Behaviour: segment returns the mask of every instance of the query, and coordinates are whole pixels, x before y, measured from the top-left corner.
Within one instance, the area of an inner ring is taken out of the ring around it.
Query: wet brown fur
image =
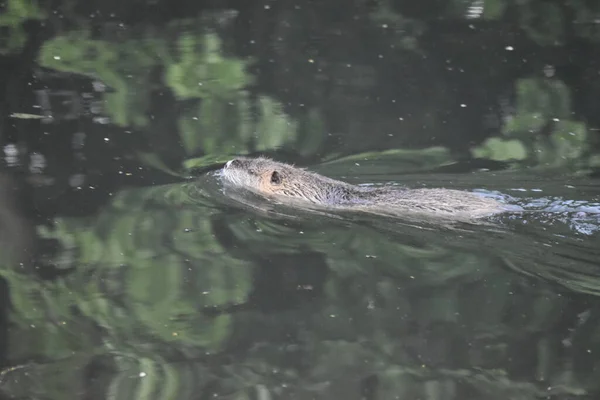
[[[222,170],[222,176],[226,184],[247,189],[263,196],[286,202],[362,211],[381,214],[396,215],[419,214],[453,219],[466,220],[487,216],[504,211],[502,204],[492,199],[484,198],[470,192],[446,189],[412,189],[393,187],[363,187],[332,179],[288,164],[277,162],[267,158],[249,158],[239,157],[228,162]]]

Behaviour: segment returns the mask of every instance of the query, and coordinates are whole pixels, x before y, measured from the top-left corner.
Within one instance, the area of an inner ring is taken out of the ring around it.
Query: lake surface
[[[0,145],[3,149],[0,177],[0,399],[241,400],[470,400],[597,399],[600,394],[600,120],[598,109],[600,51],[597,27],[600,9],[590,2],[482,1],[465,2],[333,1],[319,3],[269,2],[114,1],[26,2],[7,0],[0,16]],[[225,190],[217,174],[224,162],[238,155],[264,155],[355,184],[460,189],[495,198],[519,209],[472,224],[452,224],[290,207],[242,192]]]

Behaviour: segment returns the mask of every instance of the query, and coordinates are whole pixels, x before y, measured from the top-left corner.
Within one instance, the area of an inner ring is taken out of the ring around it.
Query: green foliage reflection
[[[228,314],[211,317],[203,316],[201,309],[245,302],[251,286],[251,268],[247,263],[230,258],[214,239],[210,222],[202,212],[192,207],[185,209],[172,209],[148,207],[148,200],[176,204],[189,203],[191,198],[184,194],[174,203],[173,187],[153,188],[150,194],[144,190],[120,195],[97,219],[88,221],[69,219],[58,220],[55,229],[41,232],[44,237],[58,239],[64,251],[57,258],[66,266],[76,265],[75,271],[56,283],[42,286],[32,283],[14,282],[16,289],[14,302],[17,314],[26,320],[41,322],[48,313],[68,322],[71,308],[75,307],[87,318],[105,328],[113,341],[139,343],[141,338],[198,346],[215,349],[227,342],[233,318]],[[20,279],[18,274],[11,279]]]
[[[157,38],[149,37],[142,40],[128,39],[115,43],[105,40],[93,38],[89,30],[82,30],[65,33],[45,42],[40,50],[39,61],[41,65],[61,71],[77,73],[98,77],[116,91],[106,94],[106,110],[114,123],[124,126],[142,127],[148,124],[149,120],[146,114],[150,94],[155,86],[151,81],[150,75],[154,68],[160,65],[159,51],[167,44]]]
[[[543,78],[525,78],[516,82],[516,114],[509,117],[501,130],[505,137],[490,137],[479,146],[472,149],[472,154],[476,157],[487,158],[498,161],[515,161],[520,162],[524,165],[555,168],[560,167],[580,167],[586,165],[590,144],[588,140],[588,130],[586,124],[572,119],[571,95],[570,90],[562,81]]]
[[[199,98],[211,98],[218,97],[228,100],[236,97],[236,91],[241,90],[251,83],[251,79],[245,70],[248,63],[238,59],[222,56],[222,44],[220,38],[215,33],[209,33],[199,36],[191,32],[183,32],[176,40],[175,46],[176,50],[174,55],[172,51],[167,53],[165,79],[166,83],[173,91],[177,97],[182,99]]]
[[[177,123],[180,139],[186,155],[243,153],[251,149],[260,151],[273,149],[295,142],[298,128],[297,123],[287,116],[279,102],[265,95],[252,100],[246,89],[254,80],[247,70],[250,61],[224,55],[223,44],[216,33],[195,27],[194,20],[173,22],[162,34],[144,33],[140,37],[126,36],[117,42],[107,35],[107,39],[92,37],[90,30],[74,31],[60,35],[44,43],[39,58],[41,65],[58,70],[96,76],[116,91],[106,94],[106,109],[113,122],[124,127],[144,128],[149,126],[152,117],[150,99],[162,84],[166,85],[181,104],[187,104],[178,112]],[[166,139],[172,141],[172,132],[153,132],[152,135],[164,135]],[[155,82],[156,71],[163,71],[164,82]],[[321,130],[311,136],[319,137]],[[160,163],[160,157],[151,164]],[[310,121],[315,120],[312,112]]]
[[[5,30],[3,37],[0,40],[0,54],[5,54],[14,53],[20,51],[27,39],[27,35],[22,25],[26,20],[41,20],[45,18],[46,14],[41,8],[36,0],[7,0],[0,14],[0,29]]]

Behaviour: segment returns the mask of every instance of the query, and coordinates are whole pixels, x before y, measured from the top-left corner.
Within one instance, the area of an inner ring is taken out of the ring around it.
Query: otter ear
[[[282,179],[282,178],[279,172],[277,171],[273,171],[271,175],[270,182],[273,184],[277,185],[281,183]]]

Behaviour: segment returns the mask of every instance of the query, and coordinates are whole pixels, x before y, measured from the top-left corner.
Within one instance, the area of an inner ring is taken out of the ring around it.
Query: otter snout
[[[242,162],[238,159],[232,159],[228,161],[225,164],[224,168],[236,167],[240,167],[242,166]]]
[[[238,157],[230,160],[225,163],[221,171],[221,176],[229,183],[250,189],[254,189],[258,186],[260,177],[249,164],[248,160]]]

